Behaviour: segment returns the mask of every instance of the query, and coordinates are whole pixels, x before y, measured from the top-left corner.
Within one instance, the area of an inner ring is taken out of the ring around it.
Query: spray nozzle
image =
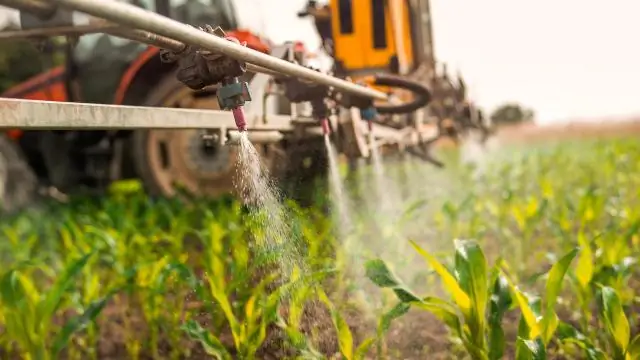
[[[366,108],[360,110],[360,112],[361,118],[367,121],[368,128],[369,132],[372,132],[373,125],[373,121],[377,116],[377,112],[375,108],[376,107],[371,106]]]
[[[246,131],[246,122],[244,112],[242,107],[237,107],[232,109],[232,113],[235,121],[235,123],[239,131],[243,132]]]
[[[323,135],[328,136],[331,132],[331,131],[328,118],[323,118],[321,121],[321,125],[323,133]]]
[[[239,131],[246,131],[246,122],[244,112],[242,108],[246,101],[251,101],[251,96],[247,82],[242,82],[237,78],[231,78],[229,79],[225,79],[222,86],[218,89],[217,94],[218,102],[221,109],[231,109],[237,127]]]

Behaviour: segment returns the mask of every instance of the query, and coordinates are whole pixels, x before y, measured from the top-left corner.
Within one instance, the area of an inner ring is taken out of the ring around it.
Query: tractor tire
[[[38,184],[38,180],[35,174],[26,161],[18,145],[2,134],[0,134],[0,209],[4,212],[11,213],[21,209],[32,203],[36,199]]]
[[[236,171],[237,148],[228,146],[215,147],[214,151],[204,151],[200,130],[175,130],[154,129],[134,131],[130,140],[131,157],[134,172],[151,195],[169,197],[186,194],[196,196],[218,196],[234,191],[234,179]],[[152,90],[143,104],[145,106],[180,108],[194,108],[216,110],[220,109],[215,96],[197,97],[193,91],[182,84],[171,74]]]

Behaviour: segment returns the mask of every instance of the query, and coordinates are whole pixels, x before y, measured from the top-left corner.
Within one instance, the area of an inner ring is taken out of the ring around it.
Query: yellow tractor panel
[[[331,0],[335,60],[340,62],[344,70],[348,73],[361,73],[388,72],[390,68],[390,61],[397,53],[388,0]],[[409,10],[406,0],[396,3],[401,3],[403,18],[401,27],[405,46],[404,52],[411,65],[413,64],[413,52],[412,33]]]

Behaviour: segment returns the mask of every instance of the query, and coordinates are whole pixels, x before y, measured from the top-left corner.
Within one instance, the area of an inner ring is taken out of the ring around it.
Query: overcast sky
[[[490,109],[503,102],[511,100],[518,101],[535,109],[541,122],[640,114],[640,97],[637,89],[640,82],[640,52],[638,48],[640,33],[640,0],[611,0],[606,2],[591,0],[484,0],[480,1],[460,0],[432,0],[436,56],[449,64],[451,70],[460,69],[470,85],[473,97],[483,106]],[[297,19],[295,14],[307,0],[235,0],[243,22],[255,30],[264,32],[275,41],[305,39],[312,49],[319,46],[311,21]]]

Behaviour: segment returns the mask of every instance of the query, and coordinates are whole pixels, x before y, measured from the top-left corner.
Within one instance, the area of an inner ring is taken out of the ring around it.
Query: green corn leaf
[[[513,288],[512,291],[520,309],[522,315],[521,318],[521,323],[526,330],[526,334],[519,331],[519,335],[528,340],[536,338],[541,335],[541,328],[539,323],[540,315],[538,310],[534,308],[536,301],[539,305],[539,298],[534,298],[530,299],[523,293],[519,289]]]
[[[609,335],[616,354],[616,358],[621,358],[626,351],[629,344],[630,334],[630,326],[627,318],[625,314],[620,300],[615,290],[609,287],[602,287],[600,296],[601,304],[600,315],[604,323],[606,331]]]
[[[242,341],[247,351],[247,355],[254,356],[256,352],[265,340],[266,336],[266,330],[267,324],[271,323],[271,320],[277,318],[277,306],[273,306],[274,303],[269,301],[268,296],[265,295],[265,287],[275,279],[276,275],[272,274],[264,277],[257,286],[254,287],[251,296],[245,304],[245,314],[243,324],[241,328],[242,332]],[[267,298],[263,305],[262,299]]]
[[[200,343],[203,347],[206,353],[214,357],[218,360],[232,360],[232,357],[218,338],[203,328],[194,320],[189,320],[182,328],[190,338]]]
[[[561,322],[558,327],[556,333],[557,339],[561,342],[571,343],[576,345],[582,349],[585,353],[587,360],[607,360],[607,356],[590,341],[586,336],[578,331],[572,326],[566,323]]]
[[[52,288],[48,291],[44,300],[38,307],[38,317],[39,321],[43,321],[46,319],[50,319],[58,308],[64,294],[73,283],[76,276],[79,275],[87,264],[93,253],[84,255],[70,264],[64,271],[62,275],[57,279]]]
[[[317,290],[320,300],[327,306],[330,311],[333,323],[337,333],[340,351],[343,357],[347,360],[354,360],[353,337],[352,332],[344,319],[334,306],[326,294],[322,289],[318,288]]]
[[[395,306],[390,310],[382,315],[378,323],[378,327],[377,329],[379,339],[386,334],[390,328],[392,321],[404,315],[409,311],[410,307],[410,303],[402,302]]]
[[[627,359],[631,360],[636,359],[640,359],[640,334],[639,334],[631,341],[627,350]]]
[[[18,307],[19,303],[25,299],[27,299],[27,292],[24,285],[23,285],[25,277],[16,269],[11,269],[4,274],[0,282],[0,300],[2,300],[3,305],[10,308],[14,308]],[[32,298],[32,302],[37,302],[37,298]]]
[[[546,360],[546,351],[540,339],[536,340],[529,340],[518,337],[517,343],[518,351],[516,356],[516,360]]]
[[[370,337],[366,339],[356,348],[354,355],[354,360],[363,360],[367,359],[367,354],[374,343],[375,343],[376,339],[375,337]]]
[[[574,249],[562,257],[559,261],[554,264],[549,272],[549,274],[546,285],[545,304],[545,310],[541,325],[542,334],[545,345],[548,344],[556,329],[558,324],[558,319],[554,309],[560,290],[561,290],[564,277],[571,263],[578,253],[578,249]]]
[[[472,305],[470,315],[466,320],[471,329],[474,338],[473,340],[477,346],[484,347],[485,312],[488,300],[488,267],[486,259],[478,244],[472,241],[463,241],[455,240],[455,271],[459,284],[464,292],[469,296]]]
[[[395,275],[384,261],[380,259],[369,260],[365,265],[366,271],[366,275],[373,283],[382,288],[387,288],[392,289],[401,302],[407,302],[418,301],[421,299],[416,295]]]
[[[155,284],[154,288],[160,291],[165,283],[167,283],[168,279],[172,274],[176,274],[178,278],[185,282],[188,287],[192,289],[196,289],[199,285],[197,279],[189,267],[184,264],[180,263],[169,263],[164,266],[155,279]]]
[[[586,289],[589,284],[590,283],[594,273],[594,267],[593,252],[590,244],[587,240],[583,232],[578,234],[578,242],[580,246],[580,252],[575,270],[575,277],[582,288]]]
[[[301,355],[300,359],[311,360],[325,360],[325,357],[313,347],[309,338],[309,337],[300,331],[290,326],[285,325],[284,330],[289,342],[295,349],[299,351]]]
[[[60,351],[61,351],[66,347],[72,336],[76,333],[85,329],[87,325],[95,321],[110,299],[111,299],[112,295],[108,295],[93,302],[87,307],[83,313],[78,316],[74,317],[65,323],[62,329],[57,333],[52,346],[52,353],[57,357]]]
[[[513,302],[507,280],[502,275],[498,275],[495,279],[489,305],[489,312],[488,316],[489,320],[489,334],[488,338],[489,344],[489,359],[494,360],[502,359],[505,347],[505,335],[502,326],[502,320],[505,314],[510,308]]]
[[[436,258],[421,248],[418,244],[413,241],[409,241],[416,250],[439,275],[446,289],[457,305],[466,316],[470,315],[471,307],[471,300],[468,294],[461,288],[456,279]]]
[[[309,290],[310,289],[304,286],[301,286],[294,290],[290,299],[289,303],[288,324],[293,327],[298,328],[302,319],[305,307],[305,303],[308,297]]]
[[[455,308],[449,303],[440,299],[431,297],[427,297],[418,302],[412,302],[411,305],[431,313],[444,322],[452,333],[456,336],[462,339],[463,335],[462,324]]]

